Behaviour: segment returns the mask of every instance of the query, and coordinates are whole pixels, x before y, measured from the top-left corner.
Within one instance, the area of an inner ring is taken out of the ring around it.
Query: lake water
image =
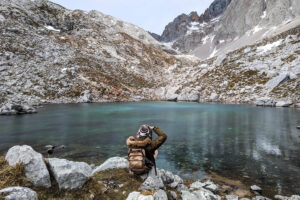
[[[48,105],[40,108],[38,114],[17,116],[0,116],[0,152],[4,153],[12,146],[18,144],[27,144],[32,146],[38,151],[44,153],[43,146],[49,144],[64,145],[68,147],[63,151],[58,153],[54,156],[75,160],[79,160],[97,164],[112,156],[127,156],[125,141],[127,137],[136,133],[139,125],[144,124],[159,126],[168,136],[167,142],[159,149],[159,155],[157,163],[158,168],[164,168],[172,171],[187,179],[193,179],[202,178],[209,170],[227,177],[241,180],[246,183],[260,185],[264,190],[272,193],[295,194],[300,194],[300,131],[295,128],[300,125],[300,109],[284,108],[264,108],[247,105],[232,105],[210,104],[163,102],[141,102],[135,103],[72,104],[58,105]]]

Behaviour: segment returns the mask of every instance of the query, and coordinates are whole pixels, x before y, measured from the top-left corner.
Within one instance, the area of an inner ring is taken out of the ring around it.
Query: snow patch
[[[45,27],[45,28],[51,31],[61,32],[60,31],[59,29],[56,29],[52,26],[48,25],[43,27]]]
[[[211,36],[206,36],[202,39],[202,43],[205,44],[206,44],[210,37]]]
[[[215,56],[218,51],[216,48],[216,46],[213,51],[210,55],[209,58],[211,58]]]
[[[261,19],[263,19],[267,16],[267,12],[265,11],[264,10],[262,17],[261,15]]]
[[[264,46],[257,47],[257,51],[263,53],[264,53],[271,50],[271,49],[280,45],[281,45],[281,44],[283,40],[284,39],[281,39],[277,41],[270,44],[268,44]]]

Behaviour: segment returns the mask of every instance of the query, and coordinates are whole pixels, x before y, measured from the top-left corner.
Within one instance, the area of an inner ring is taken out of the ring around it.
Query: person
[[[166,141],[167,137],[167,135],[159,128],[154,126],[142,125],[141,125],[137,133],[136,132],[136,137],[130,136],[126,141],[127,146],[129,147],[128,156],[130,170],[136,174],[142,174],[146,173],[154,166],[156,172],[156,166],[155,161],[158,155],[158,151],[157,149]],[[158,136],[156,139],[152,140],[152,134],[153,130]]]

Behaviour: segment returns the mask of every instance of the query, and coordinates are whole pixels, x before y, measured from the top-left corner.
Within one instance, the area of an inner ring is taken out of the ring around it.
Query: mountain
[[[163,85],[165,82],[161,75],[165,68],[180,62],[172,56],[167,53],[169,49],[158,42],[142,29],[136,26],[96,11],[87,12],[79,10],[69,10],[49,1],[43,0],[0,0],[0,42],[1,46],[0,55],[0,69],[1,77],[0,92],[0,103],[10,100],[35,103],[61,103],[91,101],[119,101],[138,100],[147,98],[137,90],[145,87],[152,88]]]
[[[273,8],[267,5],[264,20],[272,25],[279,20],[283,20],[294,13],[294,18],[273,30],[263,39],[250,44],[244,43],[242,47],[235,46],[235,50],[226,54],[219,54],[221,47],[217,49],[217,53],[209,59],[200,59],[192,55],[177,55],[175,51],[154,39],[148,32],[134,25],[96,11],[87,12],[79,10],[70,10],[46,0],[0,0],[0,104],[4,105],[0,110],[5,110],[7,103],[28,104],[92,102],[168,100],[187,101],[239,103],[253,103],[287,105],[300,103],[299,34],[299,28],[296,9],[292,8],[287,12],[276,5],[289,0],[284,0],[273,3]],[[208,21],[204,28],[216,36],[206,35],[207,43],[214,44],[216,38],[221,39],[226,32],[235,37],[249,29],[250,25],[236,22],[236,10],[229,10],[236,8],[237,1],[232,0],[223,13],[218,18],[211,18],[219,12],[199,16]],[[246,12],[247,21],[255,21],[257,13],[261,9],[251,5],[258,0],[253,0],[242,6],[254,10]],[[174,46],[185,37],[181,36],[174,42]],[[228,26],[224,26],[219,22],[228,20]],[[249,37],[256,33],[248,32]],[[198,34],[194,30],[191,35]],[[233,41],[227,40],[226,45]],[[216,28],[221,31],[215,33]],[[234,41],[241,41],[240,37]],[[196,41],[190,44],[197,45]],[[199,50],[199,46],[194,50]]]
[[[188,16],[183,14],[177,17],[174,21],[167,25],[159,41],[170,43],[173,48],[183,53],[194,55],[202,59],[204,59],[223,54],[233,51],[246,45],[250,45],[264,38],[273,36],[296,26],[300,24],[300,13],[299,0],[241,0],[223,1],[215,0],[210,7],[202,16],[210,16],[197,18],[191,15],[193,12]],[[205,13],[214,13],[209,15]],[[219,12],[211,12],[216,10]]]

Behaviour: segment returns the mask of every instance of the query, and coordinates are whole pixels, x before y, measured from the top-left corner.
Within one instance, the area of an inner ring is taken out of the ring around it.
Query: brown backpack
[[[132,172],[136,174],[143,174],[148,172],[151,168],[151,167],[146,165],[146,157],[145,150],[142,148],[130,148],[128,152],[129,167]]]

